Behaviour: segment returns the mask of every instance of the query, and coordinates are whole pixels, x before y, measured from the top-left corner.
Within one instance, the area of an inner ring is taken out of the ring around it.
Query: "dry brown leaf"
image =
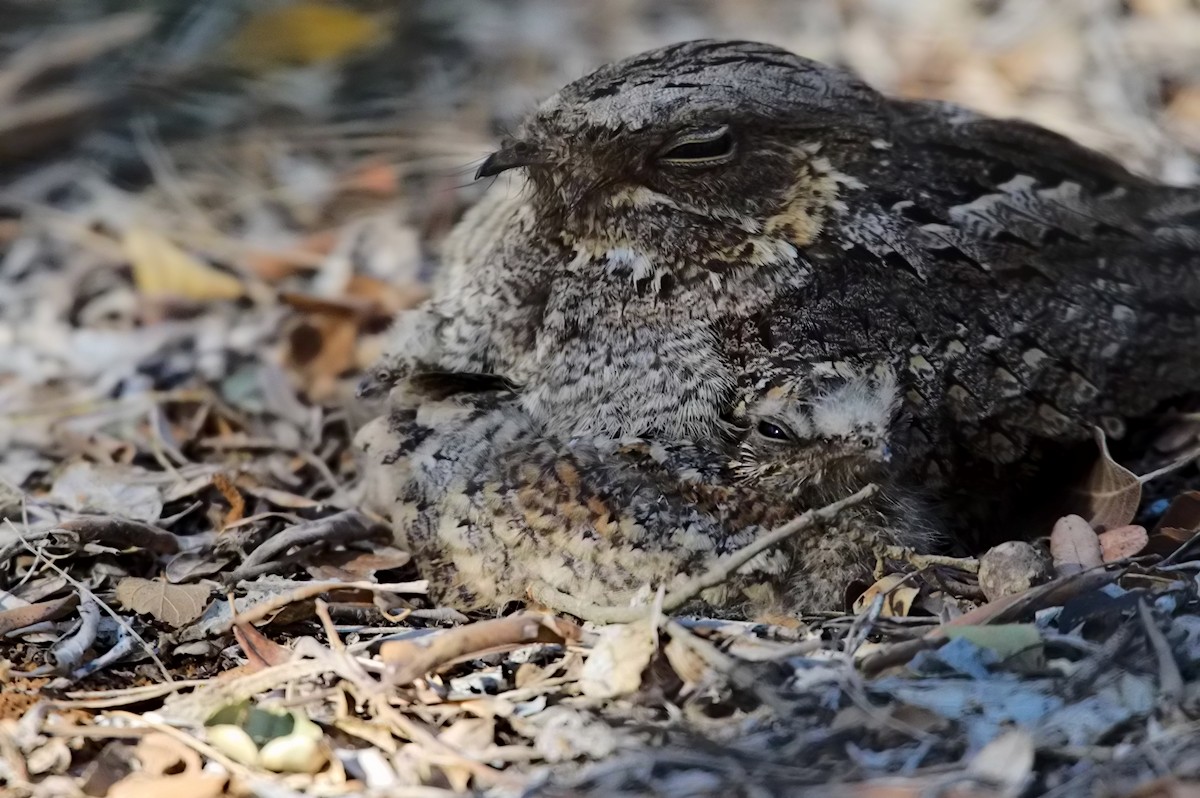
[[[184,626],[199,617],[207,607],[212,591],[204,585],[176,585],[161,581],[126,576],[117,585],[115,592],[117,601],[125,608],[141,614],[146,614],[177,628]]]
[[[197,301],[214,301],[238,299],[245,293],[243,283],[234,276],[216,269],[194,256],[184,251],[162,235],[149,229],[134,227],[125,232],[122,243],[131,266],[136,287],[144,296],[156,298],[179,298]]]
[[[495,721],[490,718],[463,718],[437,735],[439,740],[468,755],[477,756],[493,746],[495,739]],[[447,761],[439,764],[455,792],[462,793],[466,791],[474,771],[451,761]]]
[[[1094,431],[1095,440],[1100,451],[1100,456],[1085,482],[1076,492],[1082,502],[1081,515],[1085,516],[1091,526],[1110,528],[1128,525],[1134,519],[1141,497],[1141,481],[1133,472],[1117,463],[1110,454],[1104,432],[1098,426]]]
[[[322,2],[297,2],[288,5],[263,11],[250,18],[236,34],[231,45],[231,56],[238,65],[254,69],[267,69],[290,66],[300,66],[342,58],[379,40],[385,34],[380,21],[349,8]]]
[[[214,773],[198,772],[155,776],[142,773],[133,773],[112,786],[107,794],[107,798],[162,798],[165,794],[175,798],[217,798],[224,795],[228,777]]]
[[[1149,539],[1146,529],[1138,525],[1128,525],[1105,531],[1099,535],[1099,539],[1103,561],[1109,563],[1135,556],[1144,550],[1148,543]]]
[[[1150,534],[1148,544],[1146,548],[1147,552],[1164,556],[1171,554],[1188,541],[1200,530],[1200,491],[1190,491],[1177,495]]]
[[[222,495],[231,508],[222,516],[220,532],[244,518],[245,500],[231,479],[225,473],[219,472],[212,476],[212,484]]]
[[[1196,132],[1200,126],[1200,83],[1181,89],[1176,93],[1167,109],[1166,121],[1170,128],[1186,142],[1194,146],[1200,145],[1200,132]]]
[[[633,623],[612,625],[602,628],[599,637],[584,666],[579,682],[579,688],[585,696],[595,699],[608,699],[636,692],[641,686],[642,676],[656,650],[656,633],[649,621],[644,619]]]
[[[1174,498],[1158,522],[1156,529],[1166,527],[1195,531],[1200,530],[1200,491],[1187,491]]]
[[[413,308],[429,296],[428,286],[418,283],[396,284],[366,275],[354,274],[348,282],[345,291],[348,297],[368,300],[382,312],[389,315],[402,310]]]
[[[383,162],[372,162],[361,165],[343,177],[339,186],[341,191],[368,194],[381,197],[388,197],[395,196],[399,191],[401,184],[399,171],[394,164]]]
[[[168,735],[158,732],[152,732],[141,739],[133,752],[141,764],[141,772],[153,775],[161,775],[180,770],[192,772],[201,770],[202,764],[199,756],[195,751]]]
[[[955,784],[947,785],[940,783],[938,777],[915,777],[911,778],[889,778],[848,785],[842,788],[832,788],[825,794],[830,798],[922,798],[931,794],[936,794],[945,798],[1006,798],[1007,794],[983,784]]]
[[[152,732],[141,739],[133,753],[142,766],[140,770],[127,776],[112,786],[107,794],[111,798],[159,798],[165,794],[178,798],[216,798],[224,793],[227,777],[214,773],[203,772],[201,759],[195,751],[165,733]]]
[[[233,626],[233,632],[235,639],[241,647],[247,658],[249,667],[246,672],[252,672],[284,663],[290,660],[292,654],[291,650],[269,639],[248,623],[237,622]]]
[[[987,784],[1000,786],[1003,795],[1020,795],[1033,775],[1035,748],[1032,736],[1027,730],[1017,728],[1004,733],[985,745],[971,760],[967,771]]]
[[[1069,515],[1061,518],[1056,522],[1050,537],[1050,549],[1055,572],[1061,576],[1069,575],[1101,565],[1103,561],[1100,541],[1092,526],[1083,518],[1077,515]]]
[[[180,550],[179,540],[171,533],[158,527],[126,517],[87,515],[80,515],[60,522],[60,529],[73,534],[79,544],[98,543],[116,548],[136,547],[161,554],[175,554]]]
[[[677,639],[672,637],[663,648],[663,652],[669,664],[686,686],[702,684],[713,673],[709,665],[693,648]]]
[[[1099,569],[1056,578],[1018,594],[1007,595],[975,608],[932,629],[919,638],[880,647],[861,659],[861,668],[868,674],[878,673],[886,668],[907,662],[920,651],[939,646],[948,639],[946,629],[967,626],[1014,622],[1047,607],[1062,605],[1075,596],[1098,589],[1115,581],[1119,575],[1115,570]]]
[[[1172,554],[1195,537],[1196,531],[1173,527],[1164,527],[1159,529],[1151,536],[1145,553],[1163,556],[1168,556]]]
[[[355,316],[338,314],[314,315],[302,319],[289,330],[287,337],[287,365],[301,375],[306,393],[311,400],[318,401],[336,393],[338,378],[357,367],[356,345],[360,326]]]
[[[403,567],[412,559],[409,553],[391,546],[381,545],[370,551],[346,550],[331,552],[325,555],[320,562],[306,566],[306,570],[315,579],[327,580],[362,581],[372,578],[377,571]]]
[[[317,270],[338,241],[338,231],[333,228],[312,233],[302,238],[295,247],[285,250],[250,249],[245,252],[239,262],[244,269],[269,284],[275,284],[289,277]]]

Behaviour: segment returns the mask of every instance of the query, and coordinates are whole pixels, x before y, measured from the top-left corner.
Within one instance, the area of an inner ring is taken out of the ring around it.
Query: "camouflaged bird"
[[[437,601],[468,611],[524,598],[530,586],[548,586],[590,604],[625,604],[647,586],[673,586],[714,566],[767,531],[879,477],[898,397],[895,379],[883,373],[802,388],[800,381],[771,389],[743,410],[739,431],[722,447],[589,437],[564,440],[544,435],[510,391],[496,390],[439,397],[412,393],[394,399],[392,412],[362,430],[357,440],[375,480],[369,491],[373,504],[391,516],[398,542],[412,552]],[[703,593],[702,601],[722,612],[784,613],[841,608],[844,591],[855,578],[869,576],[875,547],[892,542],[915,547],[928,542],[930,528],[916,503],[891,489],[869,503],[846,509],[827,525],[801,532],[777,550],[761,553],[724,584]]]
[[[737,398],[776,376],[773,360],[804,360],[830,368],[883,360],[897,367],[913,421],[900,470],[932,484],[965,470],[1028,460],[1049,442],[1084,440],[1095,423],[1118,435],[1124,421],[1200,384],[1200,190],[1155,185],[1069,140],[1025,122],[994,120],[951,105],[886,98],[846,72],[761,43],[694,40],[655,50],[598,69],[547,99],[479,169],[479,176],[513,174],[466,215],[446,246],[443,270],[430,303],[398,321],[390,352],[373,375],[376,387],[412,371],[484,371],[516,382],[525,412],[556,435],[649,435],[669,439],[714,439]]]

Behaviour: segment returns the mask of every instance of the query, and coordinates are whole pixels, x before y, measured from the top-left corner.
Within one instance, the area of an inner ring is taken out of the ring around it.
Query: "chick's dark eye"
[[[859,439],[859,443],[860,447],[864,449],[868,449],[873,447],[875,442],[873,438],[869,436],[864,436]]]
[[[733,135],[728,126],[691,130],[681,134],[671,141],[657,156],[658,163],[681,166],[709,166],[727,162],[732,159],[735,151],[735,143]]]
[[[787,441],[792,438],[784,429],[779,426],[766,421],[760,421],[757,428],[758,433],[768,438]]]

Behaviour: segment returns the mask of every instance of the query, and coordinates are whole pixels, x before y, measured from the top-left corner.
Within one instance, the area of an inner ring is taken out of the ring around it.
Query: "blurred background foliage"
[[[359,122],[355,136],[434,133],[452,153],[456,142],[475,142],[504,127],[562,83],[604,62],[667,42],[705,36],[761,39],[813,58],[850,67],[885,92],[962,102],[990,114],[1023,116],[1083,140],[1162,178],[1181,183],[1196,179],[1195,153],[1200,147],[1200,4],[1192,0],[596,0],[426,0],[341,2],[236,0],[3,0],[0,4],[0,102],[0,157],[7,161],[48,152],[61,141],[86,139],[84,153],[126,167],[140,161],[126,132],[131,122],[152,120],[156,135],[173,140],[272,126]],[[23,84],[32,68],[52,54],[59,61]],[[48,52],[72,35],[63,53]]]

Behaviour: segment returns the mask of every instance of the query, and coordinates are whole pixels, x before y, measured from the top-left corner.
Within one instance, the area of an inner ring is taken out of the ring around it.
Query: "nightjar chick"
[[[672,585],[706,570],[767,531],[879,477],[898,397],[894,379],[886,373],[835,386],[775,388],[743,409],[735,438],[722,446],[583,436],[567,439],[546,435],[509,391],[497,390],[428,398],[417,395],[393,397],[393,410],[362,430],[357,441],[375,481],[370,491],[374,505],[390,516],[399,543],[411,550],[437,601],[469,611],[523,598],[531,585],[543,584],[595,605],[623,604],[647,586]],[[847,585],[856,577],[868,575],[876,546],[890,542],[920,547],[931,534],[915,503],[901,501],[901,492],[890,488],[862,505],[846,509],[830,524],[801,532],[777,550],[762,553],[725,584],[704,593],[703,601],[724,613],[789,612],[839,608]]]
[[[506,175],[463,220],[445,247],[443,268],[431,302],[401,319],[375,383],[416,371],[478,371],[499,374],[517,384],[520,406],[554,437],[630,435],[715,442],[740,389],[763,382],[751,364],[779,359],[831,364],[888,361],[896,368],[912,424],[898,469],[907,476],[937,484],[969,470],[1007,479],[996,467],[1031,460],[1048,445],[1087,439],[1094,423],[1118,434],[1123,422],[1200,383],[1200,190],[1159,186],[1056,134],[1023,122],[990,119],[947,104],[889,99],[842,70],[753,42],[693,41],[654,50],[599,69],[548,98],[480,168],[480,176]]]

